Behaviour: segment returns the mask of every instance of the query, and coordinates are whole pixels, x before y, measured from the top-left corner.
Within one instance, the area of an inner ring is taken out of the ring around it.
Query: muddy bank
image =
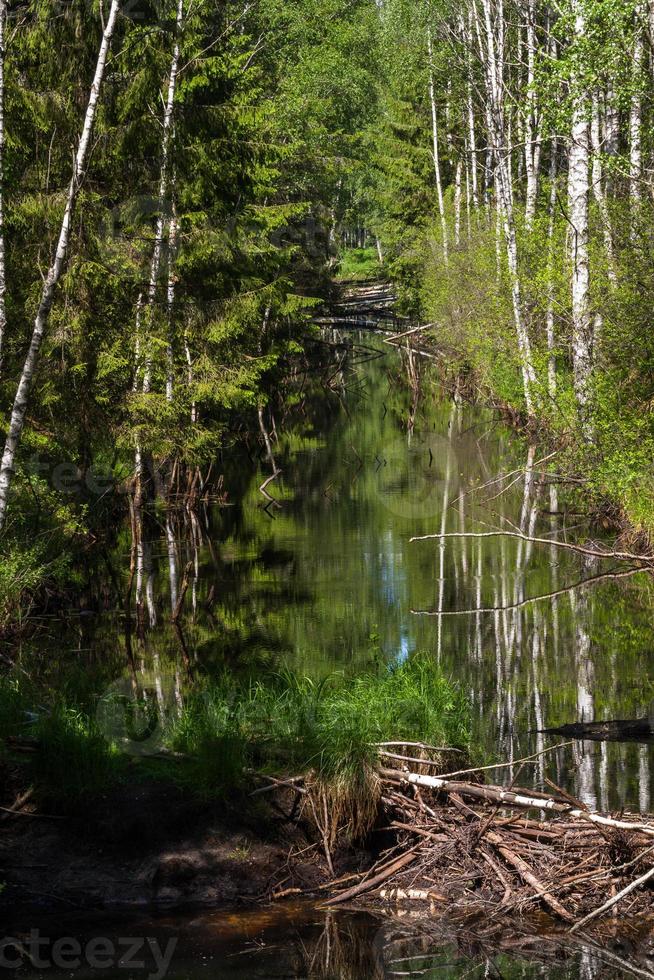
[[[296,814],[294,793],[282,791],[255,802],[246,798],[226,804],[203,804],[193,800],[172,783],[154,783],[137,786],[123,786],[67,818],[44,814],[28,803],[16,816],[3,811],[0,821],[0,911],[4,914],[18,910],[64,911],[74,909],[160,909],[249,905],[266,901],[289,888],[311,892],[326,880],[327,872],[310,825]],[[364,867],[366,853],[346,850],[333,856],[340,873]]]

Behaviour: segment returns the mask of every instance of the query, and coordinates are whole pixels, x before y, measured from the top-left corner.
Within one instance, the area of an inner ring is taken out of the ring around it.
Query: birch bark
[[[174,336],[175,324],[174,315],[175,293],[175,270],[174,266],[178,227],[176,214],[173,204],[173,212],[170,221],[168,243],[168,271],[167,294],[167,328],[168,332],[167,347],[166,401],[170,404],[173,400],[174,378]]]
[[[605,191],[601,156],[602,148],[598,94],[594,93],[592,103],[592,112],[590,132],[592,155],[592,188],[599,212],[608,265],[607,274],[612,287],[617,286],[617,280],[611,223]]]
[[[0,468],[0,531],[4,526],[16,452],[19,445],[25,421],[33,378],[37,366],[40,349],[47,328],[59,281],[65,267],[75,206],[89,157],[91,140],[107,59],[113,36],[121,0],[112,0],[100,47],[74,166],[54,259],[45,279],[33,328],[31,342],[24,363],[13,405]]]
[[[478,166],[473,94],[472,61],[471,57],[472,47],[472,31],[470,19],[464,28],[463,35],[468,55],[467,60],[467,119],[472,199],[473,208],[477,209],[479,205]]]
[[[491,11],[491,0],[481,0],[485,30],[477,29],[481,45],[480,55],[485,71],[488,107],[489,137],[495,155],[498,204],[504,227],[504,233],[511,290],[512,303],[527,412],[532,416],[534,408],[533,392],[536,382],[530,341],[524,313],[518,263],[518,255],[510,171],[508,162],[503,80],[503,40],[504,36],[503,9],[498,10],[497,39],[493,25]]]
[[[642,156],[642,96],[641,91],[643,62],[644,58],[644,42],[642,21],[644,16],[643,3],[638,3],[635,12],[635,33],[633,53],[633,91],[630,107],[629,128],[630,138],[629,161],[629,193],[632,210],[632,219],[636,217],[641,202]]]
[[[432,144],[439,213],[441,223],[443,256],[445,265],[448,265],[449,259],[448,236],[443,194],[439,152],[439,134],[436,101],[435,96],[435,84],[433,68],[433,47],[431,30],[428,30],[427,40],[428,44],[429,74],[429,93],[432,123]]]
[[[588,100],[585,91],[579,89],[574,97],[569,158],[569,179],[568,183],[569,215],[572,232],[571,241],[572,263],[572,348],[574,389],[577,407],[587,428],[587,412],[593,363],[591,314],[590,309],[589,220],[589,139]],[[580,0],[573,0],[572,7],[575,19],[574,31],[576,40],[582,41],[585,35],[585,20]],[[578,77],[573,80],[573,86],[580,88],[582,80]]]
[[[147,294],[146,316],[142,318],[143,324],[141,344],[145,349],[142,391],[145,395],[150,392],[152,383],[152,359],[151,336],[165,242],[165,231],[171,182],[170,167],[170,149],[173,132],[173,113],[180,53],[180,41],[183,16],[183,0],[178,0],[176,17],[175,36],[162,124],[161,161],[157,206],[157,218],[153,251],[150,264],[150,273]],[[146,455],[138,439],[135,449],[135,463],[137,494],[140,499],[144,491]],[[172,401],[172,347],[169,342],[168,347],[166,382],[166,396],[168,401]],[[169,280],[167,296],[170,311],[174,294],[174,287]],[[169,228],[171,236],[176,233],[176,220],[171,216]]]
[[[549,222],[548,229],[548,271],[546,327],[548,358],[548,395],[551,400],[555,400],[557,383],[556,374],[555,340],[554,295],[554,240],[557,186],[558,142],[555,138],[551,143],[550,174]]]
[[[462,163],[460,159],[456,163],[455,178],[454,205],[455,207],[455,224],[454,231],[455,245],[459,247],[461,239],[461,212],[462,190]]]
[[[145,321],[150,326],[152,322],[157,295],[163,253],[165,242],[165,231],[171,180],[170,171],[170,149],[173,131],[173,112],[180,53],[180,42],[183,17],[183,0],[178,0],[176,19],[176,31],[162,124],[161,164],[157,206],[157,218],[154,247],[151,260],[148,290],[148,316]],[[147,352],[143,391],[149,390],[152,365],[151,360],[151,352]]]
[[[525,11],[527,30],[527,90],[526,97],[527,107],[525,131],[525,165],[527,181],[525,213],[525,222],[527,229],[531,230],[535,216],[538,191],[540,152],[535,84],[536,35],[535,20],[535,0],[527,0]]]

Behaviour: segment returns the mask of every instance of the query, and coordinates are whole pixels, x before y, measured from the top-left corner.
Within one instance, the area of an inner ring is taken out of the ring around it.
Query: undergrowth
[[[62,813],[79,806],[81,801],[99,796],[120,779],[173,778],[201,800],[236,798],[252,785],[252,770],[279,776],[303,776],[330,808],[331,824],[359,837],[371,827],[380,799],[375,768],[377,753],[375,743],[399,739],[465,748],[469,738],[469,712],[465,696],[457,685],[446,678],[430,656],[415,656],[403,664],[377,667],[360,677],[333,675],[319,682],[287,671],[256,678],[239,678],[230,673],[195,686],[163,723],[161,751],[138,766],[126,766],[126,757],[98,725],[93,707],[61,702],[32,711],[33,701],[16,680],[0,682],[0,734],[3,744],[9,735],[29,734],[37,745],[29,766],[39,796]]]

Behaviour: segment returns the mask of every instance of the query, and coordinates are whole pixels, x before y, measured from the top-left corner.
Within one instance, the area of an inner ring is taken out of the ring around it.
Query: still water
[[[224,912],[172,918],[113,920],[93,916],[53,922],[45,919],[38,924],[40,962],[52,965],[40,970],[25,965],[17,976],[31,980],[48,977],[88,980],[114,963],[114,975],[155,980],[201,980],[389,980],[401,977],[451,978],[520,980],[607,980],[624,977],[654,977],[652,947],[645,928],[635,928],[617,938],[608,930],[600,945],[575,938],[530,921],[528,928],[517,923],[509,929],[488,922],[459,925],[407,914],[388,917],[360,912],[322,912],[307,904],[280,905],[269,909],[231,914]],[[65,948],[66,957],[76,956],[74,972],[57,969],[63,939],[75,936],[76,949]]]
[[[652,633],[653,589],[651,576],[616,561],[591,559],[556,546],[556,542],[582,543],[593,548],[610,545],[583,512],[583,493],[556,473],[556,457],[522,440],[488,408],[469,405],[447,393],[430,361],[420,364],[420,394],[408,384],[405,358],[373,338],[358,337],[342,370],[326,384],[308,381],[296,406],[277,422],[271,449],[281,474],[260,492],[272,469],[269,457],[221,459],[224,499],[192,515],[183,509],[156,519],[137,559],[135,590],[147,620],[141,637],[127,638],[123,614],[113,611],[110,584],[101,614],[94,599],[63,633],[51,622],[40,639],[34,669],[56,673],[59,685],[81,668],[101,692],[121,683],[130,650],[145,689],[154,689],[159,701],[183,699],[188,665],[204,673],[242,665],[288,666],[318,678],[339,670],[352,674],[380,655],[390,663],[427,650],[467,690],[473,710],[473,739],[490,761],[515,761],[554,742],[536,730],[580,720],[640,717],[654,698]],[[391,976],[605,977],[630,975],[620,951],[569,945],[559,938],[465,930],[408,919],[404,922],[294,908],[249,917],[204,916],[155,926],[182,936],[171,976],[372,978]],[[573,743],[541,757],[535,765],[508,768],[497,778],[541,786],[549,778],[595,808],[651,810],[651,744]],[[131,544],[127,528],[106,563],[115,594],[123,594],[129,575]],[[514,537],[410,539],[424,535],[486,532],[499,529],[545,538],[544,544]],[[169,623],[186,577],[188,585],[179,630]],[[41,656],[49,641],[55,657]]]

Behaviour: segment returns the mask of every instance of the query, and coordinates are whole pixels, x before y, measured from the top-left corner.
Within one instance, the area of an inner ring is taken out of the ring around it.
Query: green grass
[[[75,809],[86,801],[96,798],[110,787],[119,775],[121,759],[113,747],[105,738],[93,719],[77,708],[57,704],[33,725],[33,733],[38,739],[38,748],[33,761],[33,774],[39,797],[48,805],[59,811],[66,812]]]
[[[329,810],[333,827],[361,837],[373,822],[379,801],[375,742],[402,739],[466,748],[469,737],[469,713],[466,699],[458,686],[447,680],[430,656],[416,656],[394,668],[380,665],[360,677],[333,675],[319,682],[286,671],[248,679],[227,673],[189,691],[179,712],[165,720],[164,745],[172,753],[163,759],[153,757],[129,768],[126,759],[98,727],[92,710],[63,700],[38,710],[37,719],[30,722],[25,710],[33,705],[34,694],[21,693],[19,682],[0,681],[0,735],[35,734],[39,744],[31,762],[31,777],[42,800],[58,812],[68,812],[106,792],[120,778],[174,778],[199,799],[238,799],[251,785],[251,769],[278,775],[301,775]]]
[[[400,666],[382,668],[354,679],[338,674],[319,683],[288,673],[241,683],[228,676],[193,695],[169,733],[170,747],[192,757],[184,775],[195,793],[211,798],[239,788],[248,767],[274,774],[304,774],[326,800],[335,825],[345,825],[354,836],[361,836],[371,825],[380,798],[375,769],[377,758],[375,742],[402,739],[465,747],[469,738],[467,701],[457,686],[448,681],[430,657],[418,655]]]
[[[378,278],[382,271],[376,249],[373,247],[352,249],[345,251],[339,259],[337,278],[351,280],[365,280]]]

